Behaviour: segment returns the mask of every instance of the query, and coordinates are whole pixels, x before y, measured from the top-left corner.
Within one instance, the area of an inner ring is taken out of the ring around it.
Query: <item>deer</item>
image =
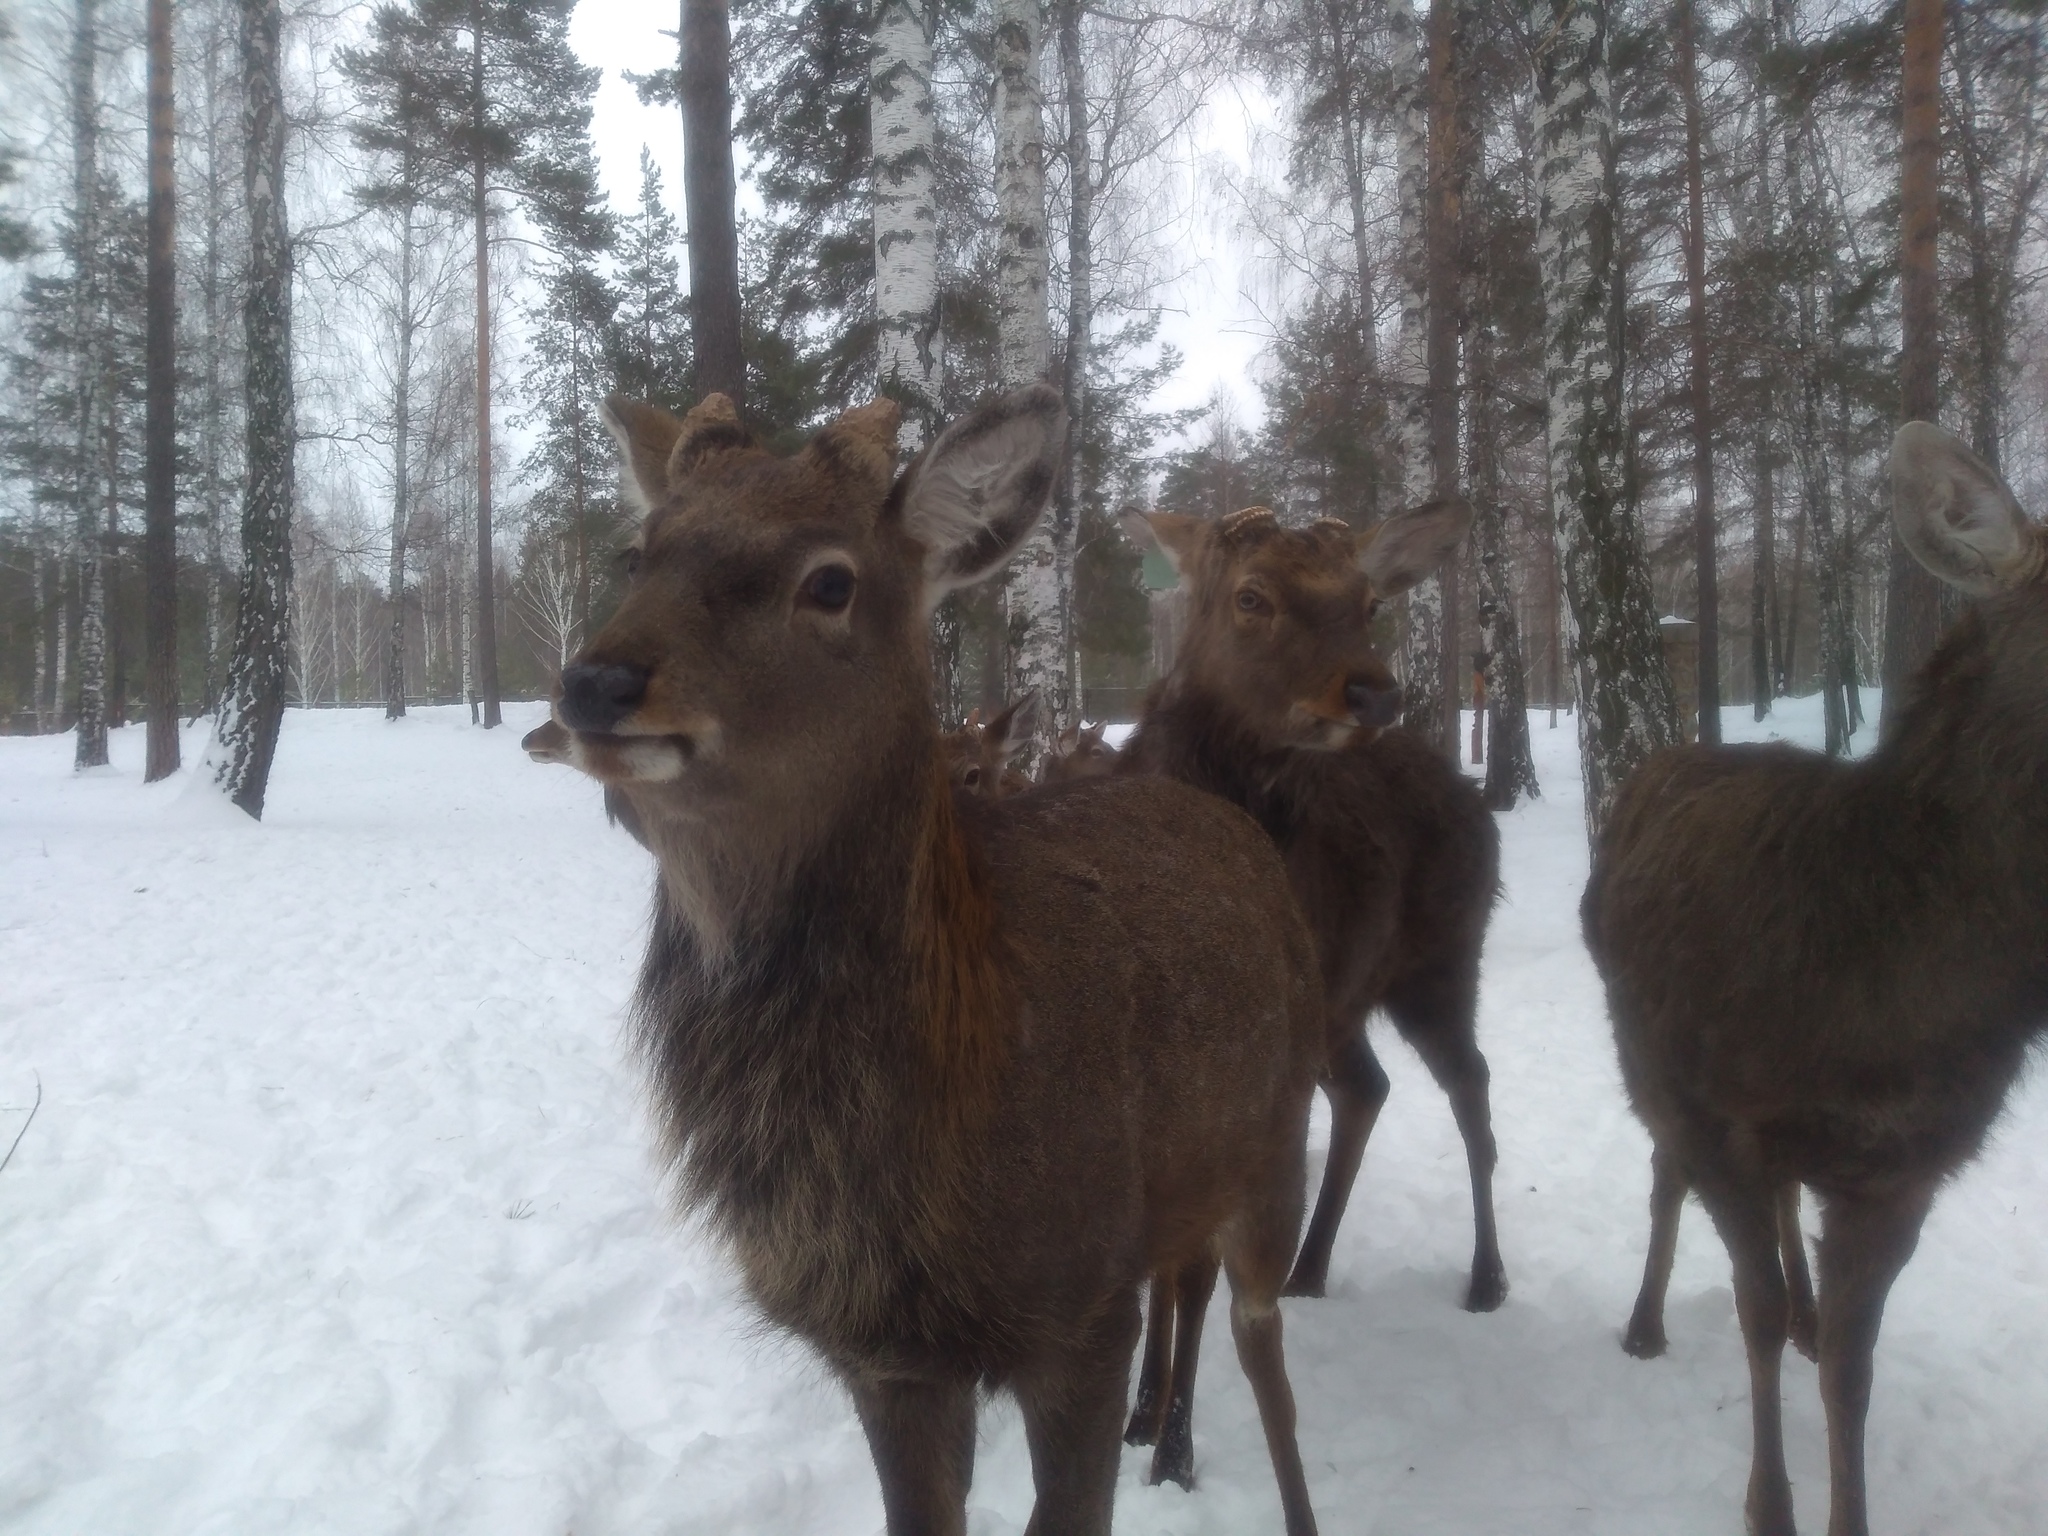
[[[1316,940],[1328,1035],[1323,1087],[1332,1108],[1332,1138],[1322,1185],[1286,1294],[1323,1296],[1335,1237],[1390,1081],[1366,1038],[1368,1015],[1383,1008],[1447,1093],[1468,1153],[1476,1247],[1463,1305],[1474,1312],[1495,1310],[1507,1295],[1490,1188],[1497,1153],[1491,1127],[1488,1067],[1475,1039],[1479,960],[1499,884],[1499,835],[1477,789],[1446,757],[1396,725],[1403,694],[1374,648],[1372,622],[1380,603],[1408,589],[1449,557],[1472,523],[1469,504],[1449,498],[1408,509],[1360,532],[1333,518],[1289,530],[1265,507],[1210,520],[1163,512],[1131,515],[1125,526],[1134,541],[1158,546],[1189,590],[1188,628],[1170,672],[1155,684],[1116,765],[1117,777],[1163,776],[1241,805],[1272,837]],[[1126,1439],[1156,1446],[1151,1479],[1192,1485],[1191,1409],[1195,1360],[1208,1293],[1199,1272],[1152,1286],[1144,1359]]]
[[[1819,1201],[1817,1350],[1829,1448],[1831,1536],[1866,1536],[1865,1427],[1881,1313],[1941,1185],[1978,1155],[2032,1044],[2048,1025],[2048,667],[2048,532],[2030,522],[1999,474],[1954,436],[1926,422],[1907,422],[1891,445],[1895,528],[1908,551],[1937,578],[1976,599],[1905,686],[1904,700],[1868,758],[1848,763],[1781,745],[1676,748],[1651,756],[1626,782],[1598,844],[1581,908],[1585,939],[1603,979],[1625,1089],[1655,1148],[1653,1227],[1673,1228],[1687,1187],[1700,1198],[1728,1250],[1751,1383],[1753,1458],[1745,1500],[1750,1531],[1787,1536],[1796,1528],[1781,1435],[1780,1365],[1788,1328],[1784,1192],[1804,1185]]]
[[[1091,726],[1072,725],[1059,734],[1042,770],[1042,782],[1051,784],[1113,774],[1119,753],[1104,740],[1104,726],[1099,723]]]
[[[999,798],[1032,788],[1032,779],[1011,765],[1013,759],[1030,745],[1036,722],[1038,695],[1034,689],[983,724],[978,707],[970,712],[960,729],[943,735],[940,746],[949,764],[952,782],[959,790],[987,798]]]
[[[847,1390],[871,1451],[891,1536],[963,1536],[980,1392],[1006,1389],[1021,1405],[1036,1491],[1030,1531],[1107,1536],[1144,1278],[1158,1269],[1218,1262],[1230,1279],[1232,1332],[1259,1411],[1288,1536],[1314,1533],[1278,1307],[1305,1199],[1303,1137],[1324,1047],[1314,948],[1268,838],[1238,808],[1168,780],[1104,779],[1001,800],[954,793],[930,694],[926,621],[939,599],[1000,569],[1043,515],[1063,459],[1064,413],[1057,390],[1036,384],[994,399],[946,428],[898,474],[898,406],[885,400],[844,413],[788,458],[757,447],[722,394],[681,417],[614,395],[603,406],[642,518],[618,610],[560,673],[549,721],[524,742],[535,759],[570,764],[622,795],[657,862],[654,915],[630,1017],[675,1198],[724,1243],[762,1317],[808,1343]]]

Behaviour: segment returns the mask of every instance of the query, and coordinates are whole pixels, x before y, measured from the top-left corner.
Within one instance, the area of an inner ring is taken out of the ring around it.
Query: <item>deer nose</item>
[[[1368,729],[1380,729],[1392,726],[1398,718],[1402,701],[1402,690],[1397,684],[1366,679],[1353,679],[1345,686],[1345,701],[1358,725]]]
[[[565,724],[578,731],[608,732],[635,709],[645,697],[649,673],[646,668],[632,665],[581,663],[566,667],[561,676],[560,716]]]

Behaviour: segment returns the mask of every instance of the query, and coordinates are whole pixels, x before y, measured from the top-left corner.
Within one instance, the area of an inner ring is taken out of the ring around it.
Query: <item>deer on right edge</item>
[[[1745,1514],[1755,1536],[1791,1536],[1796,1526],[1781,1434],[1780,1363],[1789,1325],[1782,1206],[1801,1184],[1820,1195],[1818,1354],[1830,1456],[1830,1536],[1866,1536],[1864,1434],[1881,1313],[1941,1184],[1977,1156],[2031,1045],[2048,1026],[2048,532],[2030,523],[1997,473],[1947,431],[1916,421],[1900,428],[1893,443],[1894,519],[1903,543],[1934,576],[1979,598],[1912,679],[1892,726],[1868,758],[1851,764],[1784,746],[1682,747],[1655,755],[1626,782],[1598,846],[1582,906],[1585,939],[1604,980],[1624,1084],[1656,1147],[1652,1281],[1688,1185],[1705,1205],[1731,1256],[1736,1304],[1750,1369],[1753,1454]]]

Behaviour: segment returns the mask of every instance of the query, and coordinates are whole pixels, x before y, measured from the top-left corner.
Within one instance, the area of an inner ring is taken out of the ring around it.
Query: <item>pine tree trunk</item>
[[[200,446],[207,564],[202,713],[212,713],[219,703],[222,665],[221,642],[224,574],[225,396],[221,375],[223,342],[221,324],[224,203],[221,186],[218,88],[220,35],[219,10],[210,10],[204,56],[203,87],[206,121],[206,205],[203,268],[200,279],[204,319],[204,387]]]
[[[1426,212],[1428,311],[1428,408],[1433,495],[1440,498],[1458,495],[1460,478],[1460,358],[1463,317],[1461,242],[1463,183],[1467,157],[1460,73],[1463,29],[1459,0],[1433,0],[1429,21],[1428,74],[1428,192]],[[1435,740],[1455,762],[1460,759],[1460,703],[1465,670],[1461,653],[1460,554],[1453,554],[1430,580],[1436,583],[1441,614],[1438,656],[1442,720]]]
[[[410,515],[410,432],[411,380],[414,345],[414,241],[413,210],[409,203],[401,209],[399,292],[397,310],[395,373],[393,393],[393,495],[387,585],[390,596],[391,620],[385,671],[386,719],[398,719],[405,715],[405,575]],[[414,185],[414,167],[408,162],[403,172],[406,187]]]
[[[1395,434],[1403,504],[1412,505],[1427,500],[1434,492],[1428,393],[1429,269],[1426,234],[1429,185],[1428,78],[1412,0],[1389,0],[1387,11],[1394,92],[1399,250],[1400,309],[1392,375],[1399,408]],[[1442,592],[1432,577],[1405,595],[1402,662],[1405,728],[1441,746],[1445,705],[1442,659]]]
[[[870,71],[871,172],[880,390],[905,408],[898,443],[906,458],[921,450],[940,425],[944,357],[938,277],[938,232],[932,92],[932,0],[882,0],[876,15]]]
[[[1937,420],[1940,353],[1937,257],[1940,80],[1945,7],[1942,0],[1905,0],[1900,191],[1901,247],[1901,419]],[[1940,584],[1915,560],[1894,531],[1891,535],[1882,677],[1884,692],[1881,720],[1888,726],[1903,699],[1905,681],[1931,653],[1940,627]]]
[[[682,0],[680,87],[684,133],[687,238],[696,388],[700,394],[725,393],[743,413],[746,393],[732,142],[730,17],[727,0]]]
[[[32,711],[34,733],[43,734],[48,728],[48,712],[45,701],[49,677],[48,671],[49,653],[47,598],[43,554],[39,548],[32,551],[30,559],[32,608],[34,622]]]
[[[1661,644],[1630,475],[1621,368],[1623,304],[1618,257],[1613,101],[1607,58],[1607,0],[1537,0],[1534,30],[1545,40],[1537,61],[1539,101],[1536,141],[1540,195],[1538,254],[1544,292],[1549,466],[1579,703],[1579,730],[1589,834],[1596,842],[1623,780],[1645,757],[1678,739],[1677,710]]]
[[[472,215],[476,294],[475,349],[476,354],[475,577],[475,679],[480,709],[479,723],[488,730],[501,724],[497,653],[492,478],[492,319],[491,315],[488,186],[484,147],[486,140],[486,89],[482,0],[473,0],[472,103],[477,154],[472,169]]]
[[[78,0],[73,33],[69,86],[74,156],[73,272],[74,292],[74,344],[77,350],[75,498],[80,596],[79,692],[75,768],[105,766],[108,760],[105,697],[105,549],[101,533],[97,440],[103,378],[99,244],[98,102],[96,92],[97,0]]]
[[[214,780],[238,807],[260,820],[289,682],[291,551],[296,430],[292,370],[291,312],[291,252],[283,191],[286,122],[282,92],[279,0],[240,0],[245,198],[251,238],[244,315],[245,343],[246,460],[242,508],[243,575],[228,675],[208,761]]]
[[[170,0],[148,0],[148,247],[146,280],[145,455],[145,682],[148,715],[145,783],[166,778],[180,767],[177,626],[176,499],[175,203],[174,122]]]
[[[1782,645],[1776,585],[1775,544],[1774,470],[1767,416],[1758,426],[1755,447],[1751,616],[1753,718],[1762,722],[1780,690],[1778,680],[1782,662]]]
[[[1040,81],[1041,17],[1037,0],[998,0],[995,39],[996,91],[996,168],[999,226],[998,281],[1000,370],[1007,388],[1047,379],[1050,369],[1043,108]],[[1006,587],[1009,695],[1013,700],[1035,690],[1039,693],[1038,735],[1028,755],[1027,771],[1035,768],[1065,712],[1066,621],[1053,519],[1043,519],[1013,559]]]
[[[1709,320],[1706,295],[1703,136],[1696,57],[1696,11],[1694,0],[1677,0],[1677,69],[1685,116],[1688,219],[1685,240],[1689,316],[1690,382],[1693,447],[1695,564],[1697,589],[1697,687],[1698,741],[1711,746],[1721,741],[1718,614],[1717,521],[1713,455],[1714,420],[1711,393]]]

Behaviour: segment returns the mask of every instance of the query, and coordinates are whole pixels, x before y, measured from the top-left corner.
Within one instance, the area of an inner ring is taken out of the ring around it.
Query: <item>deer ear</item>
[[[669,467],[672,454],[684,430],[684,422],[663,409],[613,393],[603,401],[600,410],[602,420],[619,445],[625,462],[624,488],[630,502],[643,517],[666,498],[670,484]]]
[[[1463,541],[1473,521],[1473,508],[1459,496],[1436,499],[1396,513],[1358,536],[1355,546],[1357,561],[1378,596],[1389,597],[1407,590],[1437,569]]]
[[[925,550],[926,607],[934,607],[949,590],[981,580],[1004,564],[1038,524],[1054,489],[1065,435],[1065,412],[1058,391],[1038,383],[1001,396],[945,429],[905,472],[895,494],[903,527]]]
[[[1027,693],[990,721],[986,733],[999,756],[1005,760],[1024,749],[1034,737],[1040,694],[1035,689]]]
[[[1919,562],[1940,579],[1974,595],[1986,595],[2019,579],[2039,564],[2027,558],[2036,545],[2030,523],[2000,475],[1953,434],[1924,421],[1912,421],[1898,429],[1893,444],[1894,519],[1900,538]]]
[[[1141,550],[1156,549],[1165,557],[1177,577],[1185,575],[1209,525],[1205,519],[1167,512],[1148,513],[1133,511],[1124,514],[1121,520],[1126,535]]]

